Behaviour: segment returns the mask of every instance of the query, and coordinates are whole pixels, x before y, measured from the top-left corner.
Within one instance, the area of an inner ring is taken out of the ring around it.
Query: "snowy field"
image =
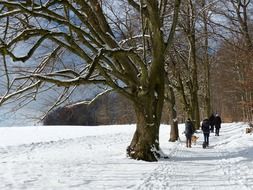
[[[135,190],[157,190],[161,189],[174,190],[248,190],[253,189],[253,135],[245,134],[246,125],[242,123],[232,123],[230,124],[223,124],[220,133],[218,137],[211,133],[210,140],[210,147],[207,149],[202,149],[201,145],[203,141],[202,132],[196,135],[200,137],[197,143],[190,149],[185,147],[185,138],[182,134],[183,129],[183,125],[180,125],[180,141],[174,143],[168,142],[169,136],[169,126],[163,125],[161,129],[160,141],[163,152],[169,156],[169,159],[151,163],[133,160],[126,158],[125,149],[130,142],[135,129],[135,125],[113,126],[85,127],[72,127],[68,126],[60,127],[0,127],[0,190],[7,190],[105,190],[109,189],[114,190],[122,190],[126,189]]]

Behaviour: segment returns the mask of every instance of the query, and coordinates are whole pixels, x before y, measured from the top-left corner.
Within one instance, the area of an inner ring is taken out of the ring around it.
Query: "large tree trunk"
[[[127,152],[130,157],[134,159],[148,161],[155,161],[159,158],[159,154],[158,152],[160,148],[159,147],[159,125],[157,125],[155,121],[152,123],[148,123],[147,120],[153,119],[151,118],[146,118],[144,113],[140,110],[138,108],[136,109],[137,123],[136,130],[134,134],[133,138]]]
[[[151,105],[146,102],[143,106],[137,105],[135,105],[136,116],[137,121],[136,130],[130,145],[127,150],[127,155],[134,159],[148,161],[158,161],[156,160],[160,157],[159,150],[160,150],[159,143],[159,135],[160,119],[155,116],[159,115],[159,113],[155,112],[149,112],[154,109],[152,109],[152,105]]]
[[[160,156],[159,137],[159,130],[162,111],[164,99],[164,77],[157,77],[156,82],[152,86],[147,93],[140,93],[134,104],[136,115],[137,122],[136,129],[132,140],[130,145],[127,149],[128,156],[134,159],[148,161],[157,161]],[[160,72],[164,75],[163,71]]]

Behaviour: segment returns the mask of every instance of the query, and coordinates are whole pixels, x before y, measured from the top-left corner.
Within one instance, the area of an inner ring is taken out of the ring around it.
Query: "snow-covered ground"
[[[163,152],[169,156],[169,159],[151,163],[129,159],[125,155],[125,148],[130,142],[135,129],[135,125],[113,126],[83,127],[72,127],[68,126],[60,127],[4,127],[0,128],[0,189],[3,190],[74,190],[98,190],[103,189],[122,190],[126,189],[143,190],[156,190],[160,189],[175,190],[204,190],[208,189],[217,190],[244,190],[253,189],[253,135],[245,134],[245,129],[248,125],[241,123],[232,123],[228,124],[223,124],[220,132],[220,136],[216,136],[212,133],[210,137],[210,147],[207,149],[202,149],[201,145],[203,141],[202,132],[196,135],[200,137],[196,145],[191,148],[185,148],[185,138],[182,133],[184,125],[180,125],[180,141],[174,143],[168,142],[170,127],[166,125],[161,126],[160,144]]]

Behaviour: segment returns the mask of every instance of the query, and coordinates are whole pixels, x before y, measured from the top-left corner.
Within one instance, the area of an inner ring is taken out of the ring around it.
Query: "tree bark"
[[[127,152],[128,156],[134,159],[148,161],[157,161],[160,156],[159,151],[160,150],[159,143],[159,129],[160,123],[158,118],[156,118],[157,113],[149,114],[147,109],[151,110],[152,105],[148,104],[150,103],[144,103],[142,108],[139,103],[139,105],[135,105],[135,109],[137,120],[136,130],[132,139],[131,143],[127,149]]]
[[[204,30],[203,28],[204,36],[204,66],[205,78],[204,82],[205,90],[205,95],[204,100],[205,104],[204,109],[205,107],[205,117],[207,117],[208,118],[211,114],[211,104],[210,79],[210,69],[209,56],[208,52],[209,44],[208,37],[209,39],[208,28],[208,12],[205,8],[206,4],[206,0],[202,0],[202,5],[203,13],[202,18],[203,16],[203,20]]]
[[[179,136],[178,129],[177,112],[175,107],[176,105],[176,101],[174,91],[172,87],[170,85],[169,89],[170,93],[170,101],[171,117],[171,126],[170,137],[169,141],[172,142],[173,142],[177,141]]]
[[[200,122],[199,109],[198,90],[198,72],[197,74],[198,68],[197,64],[196,47],[196,42],[195,19],[195,9],[192,3],[192,1],[190,1],[189,6],[189,15],[188,32],[189,32],[187,36],[188,36],[189,46],[190,48],[189,63],[191,66],[192,71],[191,76],[192,81],[191,98],[191,103],[193,111],[192,114],[192,118],[194,122],[194,126],[195,130],[200,128]]]

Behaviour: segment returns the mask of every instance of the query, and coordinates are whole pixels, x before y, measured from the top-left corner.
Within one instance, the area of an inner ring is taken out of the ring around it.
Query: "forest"
[[[177,139],[176,130],[177,123],[183,121],[189,117],[194,121],[196,130],[200,127],[200,123],[203,118],[208,117],[213,113],[220,113],[224,122],[243,121],[251,122],[253,118],[253,41],[253,0],[247,0],[101,0],[47,0],[0,0],[0,52],[1,56],[0,73],[0,108],[7,104],[20,109],[40,99],[49,99],[42,108],[46,114],[51,110],[69,101],[70,97],[77,93],[85,93],[85,86],[94,85],[104,92],[113,91],[119,93],[133,104],[136,117],[136,130],[129,146],[132,150],[129,157],[149,161],[156,161],[159,154],[159,129],[161,121],[163,106],[166,102],[169,106],[170,120],[173,130],[172,140]]]

